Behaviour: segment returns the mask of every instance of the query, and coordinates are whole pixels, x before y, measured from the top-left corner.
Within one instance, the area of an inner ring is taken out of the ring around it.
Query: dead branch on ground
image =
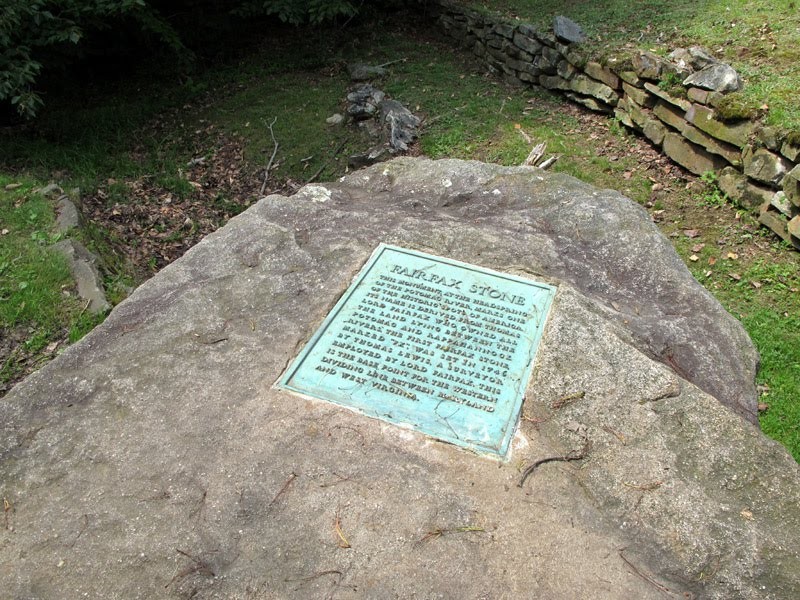
[[[269,132],[274,144],[274,148],[272,154],[268,163],[265,169],[264,179],[262,185],[260,189],[260,195],[263,195],[266,188],[267,182],[269,177],[269,173],[278,150],[279,146],[274,134],[273,127],[277,120],[277,115],[268,126]]]

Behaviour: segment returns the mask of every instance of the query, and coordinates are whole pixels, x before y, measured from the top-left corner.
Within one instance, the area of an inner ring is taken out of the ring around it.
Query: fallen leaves
[[[182,189],[167,189],[150,175],[126,181],[110,179],[93,194],[81,197],[81,204],[87,218],[109,233],[109,238],[113,239],[115,252],[129,262],[140,276],[147,276],[177,259],[205,236],[225,224],[229,218],[242,211],[257,197],[260,179],[246,170],[243,154],[243,144],[237,139],[219,135],[211,142],[213,149],[209,151],[209,131],[199,130],[194,156],[204,156],[203,160],[192,159],[178,176]]]

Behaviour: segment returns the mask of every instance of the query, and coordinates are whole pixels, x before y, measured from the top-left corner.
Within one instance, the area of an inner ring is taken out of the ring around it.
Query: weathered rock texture
[[[609,57],[605,66],[591,60],[579,43],[584,38],[579,25],[561,16],[554,18],[553,32],[542,32],[525,23],[503,21],[501,17],[473,10],[454,0],[437,0],[434,4],[439,25],[444,33],[472,52],[496,72],[513,81],[561,92],[569,99],[592,110],[614,115],[624,125],[642,134],[674,161],[693,173],[702,174],[731,166],[756,185],[766,185],[773,194],[782,190],[783,175],[797,164],[800,146],[796,139],[747,119],[730,122],[722,119],[718,108],[725,95],[742,89],[742,81],[734,69],[715,58],[708,51],[698,47],[678,48],[665,58],[648,51],[635,51],[631,57]],[[787,223],[800,216],[800,207],[793,205],[788,215],[773,211],[769,204],[750,206],[765,225],[800,249],[800,240]],[[745,196],[732,196],[734,200],[750,204]],[[756,148],[754,144],[764,144],[767,148]]]
[[[784,450],[738,414],[754,420],[756,352],[741,327],[694,280],[642,209],[613,191],[599,191],[568,177],[529,168],[403,158],[351,174],[338,183],[308,186],[292,197],[268,196],[143,285],[87,337],[13,389],[0,403],[0,494],[8,503],[0,533],[0,588],[6,598],[494,598],[509,597],[637,599],[672,597],[721,598],[792,598],[800,593],[798,466]],[[306,400],[272,386],[380,242],[392,243],[556,284],[558,293],[523,407],[525,415],[508,461],[500,463],[319,401]],[[588,439],[592,446],[582,462],[544,464],[521,489],[519,464],[581,449]],[[570,393],[575,401],[554,409]]]

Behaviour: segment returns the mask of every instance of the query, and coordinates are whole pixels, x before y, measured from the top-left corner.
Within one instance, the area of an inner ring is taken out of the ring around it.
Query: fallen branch
[[[542,162],[539,166],[539,168],[543,170],[547,169],[553,165],[559,158],[558,156],[553,156]]]
[[[346,144],[348,140],[343,140],[335,150],[331,157],[306,181],[306,184],[313,182],[323,171],[334,158],[342,151]]]
[[[287,490],[291,484],[297,476],[294,472],[292,472],[278,493],[274,497],[270,503],[269,507],[273,506],[278,500]]]
[[[587,440],[583,447],[580,451],[573,451],[566,455],[549,457],[538,460],[525,469],[517,485],[522,488],[528,477],[532,475],[539,466],[551,462],[570,462],[585,459],[591,447],[591,442]]]
[[[378,65],[376,65],[376,68],[384,68],[393,64],[399,63],[402,62],[407,62],[408,58],[403,58],[394,60]]]
[[[694,598],[694,594],[684,594],[682,595],[674,592],[637,568],[624,554],[626,548],[622,548],[619,552],[620,558],[632,569],[634,573],[660,591],[669,595],[679,595],[688,598]]]
[[[277,120],[277,115],[273,120],[268,126],[269,131],[274,144],[274,148],[272,154],[268,163],[265,170],[264,179],[260,191],[260,195],[263,195],[266,187],[269,176],[269,173],[278,150],[279,146],[274,134],[273,127]]]
[[[523,162],[523,166],[537,166],[537,163],[543,158],[547,145],[545,141],[534,146],[527,157]]]

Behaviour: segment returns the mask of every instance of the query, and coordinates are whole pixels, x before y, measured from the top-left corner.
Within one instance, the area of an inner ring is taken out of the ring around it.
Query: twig
[[[376,65],[376,68],[383,68],[388,66],[394,64],[402,62],[407,62],[408,58],[403,58],[394,60],[378,65]]]
[[[193,573],[197,572],[206,576],[215,577],[216,575],[207,562],[193,556],[188,553],[176,548],[176,552],[190,559],[194,564],[179,571],[164,587],[167,588],[177,580],[181,579]]]
[[[351,476],[344,477],[334,472],[333,475],[339,478],[338,480],[330,483],[319,484],[321,485],[318,487],[324,488],[331,487],[335,485],[349,481],[351,481]]]
[[[587,440],[583,447],[580,451],[573,451],[566,455],[549,457],[536,461],[524,471],[517,485],[522,488],[528,477],[533,474],[536,469],[541,465],[551,462],[569,462],[584,459],[587,455],[591,447],[591,442]]]
[[[547,143],[545,141],[534,146],[530,152],[528,156],[523,162],[523,166],[536,166],[537,164],[542,158],[546,150]]]
[[[297,475],[293,472],[291,472],[289,477],[280,490],[275,496],[271,502],[270,501],[269,507],[273,506],[278,500],[287,490],[292,482],[296,479]]]
[[[463,527],[447,528],[436,528],[427,532],[427,533],[415,543],[418,545],[441,537],[444,535],[456,533],[479,532],[485,532],[484,527],[474,526],[461,526]]]
[[[547,169],[553,165],[559,158],[558,156],[553,156],[542,162],[539,166],[539,168],[543,170]]]
[[[619,550],[619,555],[622,559],[637,575],[660,591],[664,593],[672,595],[673,593],[670,589],[654,580],[654,579],[644,573],[631,563],[632,562],[623,555],[626,548]]]
[[[623,486],[624,485],[633,489],[641,491],[651,491],[656,489],[663,485],[663,481],[655,481],[650,483],[640,484],[635,484],[628,482],[623,482]]]
[[[352,548],[349,542],[344,535],[342,530],[339,516],[338,511],[335,517],[334,526],[335,532],[339,538],[338,547],[344,549]]]
[[[313,182],[322,172],[328,165],[332,159],[336,157],[342,150],[346,144],[348,140],[343,140],[340,144],[335,150],[331,157],[306,181],[306,184]]]
[[[9,516],[12,511],[13,513],[13,506],[11,502],[5,497],[3,497],[3,503],[4,521],[5,529],[10,531],[10,521]]]
[[[284,579],[285,582],[290,583],[301,583],[294,591],[298,591],[303,585],[321,577],[329,575],[334,575],[338,577],[338,582],[343,577],[343,573],[338,570],[330,569],[332,570],[328,570],[322,571],[306,577],[294,579]]]
[[[532,417],[522,414],[521,416],[521,420],[532,423],[534,427],[538,430],[540,424],[548,421],[549,417],[542,418],[536,417]]]
[[[82,524],[75,538],[69,546],[70,548],[74,547],[78,540],[81,536],[88,528],[88,515],[84,513]]]
[[[90,299],[86,301],[86,303],[81,311],[77,317],[78,319],[83,315],[90,305],[91,301],[91,299]]]
[[[608,433],[616,437],[620,443],[624,446],[628,445],[627,444],[626,440],[624,435],[608,426],[603,426],[602,429]]]
[[[278,150],[279,145],[274,135],[273,127],[277,120],[277,115],[273,120],[268,126],[269,131],[274,144],[273,152],[267,165],[265,170],[264,179],[260,191],[260,195],[263,195],[268,181],[269,173]]]
[[[552,403],[551,407],[556,410],[561,408],[577,400],[585,397],[585,391],[581,391],[566,395],[556,400]]]

